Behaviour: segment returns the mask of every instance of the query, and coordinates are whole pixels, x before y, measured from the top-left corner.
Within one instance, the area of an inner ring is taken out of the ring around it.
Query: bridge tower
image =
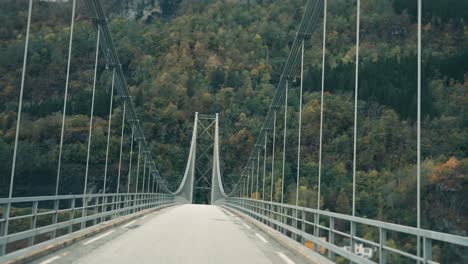
[[[217,114],[213,115],[195,114],[195,122],[197,122],[197,126],[194,126],[193,134],[197,134],[196,148],[197,156],[195,159],[195,165],[194,182],[193,186],[194,190],[193,197],[193,203],[202,204],[211,204],[212,183],[213,159],[214,155],[213,151],[214,147],[215,127],[217,124]]]
[[[221,198],[226,197],[222,185],[219,163],[219,135],[218,114],[212,115],[201,114],[195,113],[194,123],[191,144],[185,173],[179,189],[174,193],[185,200],[189,203],[208,204],[213,204]]]

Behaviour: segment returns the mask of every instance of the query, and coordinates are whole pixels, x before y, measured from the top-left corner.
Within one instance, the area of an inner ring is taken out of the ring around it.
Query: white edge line
[[[94,238],[83,243],[83,245],[87,245],[96,241],[109,235],[115,231],[110,231]]]
[[[47,264],[52,263],[52,262],[61,258],[61,256],[54,256],[52,257],[51,257],[39,263],[40,264]]]
[[[257,233],[254,234],[263,242],[266,243],[269,242],[259,234]]]
[[[293,261],[281,252],[277,252],[277,253],[282,260],[283,258],[284,262],[286,262],[288,264],[295,264],[295,262]]]
[[[132,221],[122,226],[122,228],[125,228],[135,223],[137,221],[135,220]]]
[[[242,223],[246,228],[250,229],[252,228],[248,225],[244,223]]]

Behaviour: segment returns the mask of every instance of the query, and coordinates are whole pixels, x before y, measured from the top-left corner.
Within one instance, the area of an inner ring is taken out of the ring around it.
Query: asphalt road
[[[268,263],[282,264],[305,263],[303,258],[289,251],[263,232],[222,208],[208,205],[183,205],[172,207],[144,216],[115,228],[93,236],[33,262],[37,264],[79,263],[102,264],[110,263],[114,264],[127,263],[137,264],[144,263],[195,263],[215,263],[253,263],[257,264]]]

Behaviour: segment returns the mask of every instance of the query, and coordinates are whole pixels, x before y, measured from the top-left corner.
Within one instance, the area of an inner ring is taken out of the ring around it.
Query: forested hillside
[[[130,5],[121,0],[106,2],[111,29],[128,83],[160,171],[175,189],[182,176],[187,158],[194,113],[220,113],[222,171],[227,191],[237,181],[254,143],[272,97],[302,15],[304,0],[245,0],[151,1],[151,8],[140,4]],[[416,224],[416,97],[417,79],[415,1],[399,0],[361,0],[361,28],[357,168],[357,216],[410,225]],[[467,236],[468,221],[468,2],[461,0],[426,0],[423,12],[423,70],[422,125],[423,227]],[[14,196],[52,194],[55,186],[71,10],[70,3],[37,2],[34,7],[26,81]],[[322,208],[341,213],[351,213],[355,37],[355,0],[329,0],[325,76],[325,112],[322,187]],[[96,37],[82,1],[78,1],[71,67],[69,107],[66,118],[61,193],[81,193],[83,184]],[[0,192],[4,197],[7,193],[10,175],[21,72],[28,1],[5,0],[0,3]],[[320,23],[305,55],[304,95],[300,203],[315,208],[316,204],[322,58],[322,27]],[[95,113],[97,117],[93,132],[90,192],[102,190],[111,74],[102,60],[98,70],[98,84]],[[298,80],[290,90],[290,100],[286,177],[287,201],[292,203],[295,197],[298,103]],[[121,107],[114,103],[109,189],[115,189],[120,138]],[[278,146],[275,167],[274,199],[280,199],[281,150]],[[124,158],[127,171],[129,146],[127,141]],[[283,118],[280,114],[278,121],[280,132]],[[278,131],[277,140],[282,140],[282,134]]]

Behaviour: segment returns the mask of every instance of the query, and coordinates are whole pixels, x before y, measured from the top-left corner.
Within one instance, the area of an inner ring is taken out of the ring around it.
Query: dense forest
[[[305,0],[225,0],[133,1],[104,1],[112,33],[131,92],[158,167],[165,178],[175,190],[185,169],[195,112],[220,115],[221,165],[225,188],[229,191],[239,178],[269,106],[302,15]],[[361,43],[360,47],[357,158],[357,215],[412,226],[416,224],[416,116],[417,68],[416,1],[398,0],[361,0]],[[426,0],[423,8],[422,165],[422,224],[424,228],[467,236],[468,225],[468,2],[461,0]],[[56,3],[41,1],[34,4],[30,41],[14,192],[14,196],[37,195],[52,195],[55,189],[71,10],[70,2]],[[354,0],[329,0],[326,46],[322,191],[322,209],[343,213],[351,213],[356,6]],[[78,2],[71,63],[69,106],[67,113],[60,194],[81,193],[83,188],[96,35],[82,1]],[[8,195],[26,28],[27,0],[2,0],[0,4],[0,168],[0,195]],[[316,208],[322,57],[322,28],[320,22],[305,55],[300,203]],[[110,91],[112,74],[101,59],[99,65],[92,147],[89,192],[102,191]],[[290,91],[287,134],[285,185],[287,202],[295,202],[299,76]],[[109,192],[116,188],[122,109],[116,102],[113,112]],[[275,162],[274,199],[279,200],[281,184],[281,144],[278,145]],[[124,171],[128,169],[130,143],[127,139],[124,149]],[[434,250],[435,258],[447,263],[451,257]],[[282,140],[282,115],[279,115],[277,140]],[[270,182],[271,173],[266,175],[266,182]],[[459,256],[468,255],[454,249]],[[270,168],[271,152],[267,158]],[[410,243],[402,247],[412,248]]]

